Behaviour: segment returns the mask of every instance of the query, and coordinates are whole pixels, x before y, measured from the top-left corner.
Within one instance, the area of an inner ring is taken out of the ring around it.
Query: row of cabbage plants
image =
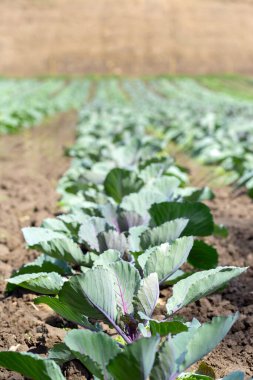
[[[64,112],[73,109],[78,109],[83,104],[84,100],[88,93],[89,81],[84,81],[74,80],[67,83],[63,80],[58,79],[40,80],[31,79],[27,80],[6,80],[0,80],[0,134],[17,132],[22,128],[26,128],[37,125],[48,117],[60,112]]]
[[[195,81],[191,79],[168,80],[164,79],[160,79],[150,83],[151,88],[159,95],[165,96],[168,100],[160,110],[168,125],[167,136],[205,164],[214,164],[222,167],[229,176],[230,182],[234,182],[237,187],[242,186],[246,186],[249,196],[253,198],[253,132],[253,106],[252,101],[248,101],[236,99],[228,95],[220,93],[216,93],[200,85]]]
[[[200,239],[219,231],[207,206],[200,201],[212,197],[210,189],[196,189],[188,186],[186,173],[165,151],[167,139],[155,136],[150,125],[150,116],[130,101],[113,80],[98,85],[97,98],[80,112],[76,143],[68,152],[73,158],[71,166],[58,185],[62,196],[61,204],[68,212],[57,217],[44,220],[42,227],[26,227],[23,232],[28,247],[40,251],[41,255],[33,262],[21,267],[8,281],[7,291],[11,292],[15,287],[19,286],[40,294],[34,301],[36,305],[45,304],[65,319],[75,324],[76,328],[67,333],[63,342],[54,346],[46,358],[30,353],[0,352],[0,365],[36,380],[64,380],[60,367],[69,360],[78,359],[94,379],[137,380],[171,380],[182,378],[210,380],[209,376],[185,371],[214,348],[225,336],[238,317],[238,314],[214,317],[211,321],[200,323],[193,315],[190,321],[182,319],[181,309],[201,298],[222,288],[232,279],[244,272],[246,268],[217,266],[217,251]],[[163,319],[158,321],[155,317],[155,311],[159,306],[159,290],[165,287],[171,288],[171,295],[167,301]],[[226,380],[244,378],[242,372],[235,372],[227,376]]]

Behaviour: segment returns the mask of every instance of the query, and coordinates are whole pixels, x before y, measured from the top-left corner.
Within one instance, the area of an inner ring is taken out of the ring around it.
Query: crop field
[[[0,286],[1,290],[0,379],[71,380],[82,379],[129,380],[212,380],[222,378],[226,380],[243,380],[253,377],[253,230],[253,79],[239,76],[195,77],[163,77],[141,79],[108,77],[28,79],[0,79]]]

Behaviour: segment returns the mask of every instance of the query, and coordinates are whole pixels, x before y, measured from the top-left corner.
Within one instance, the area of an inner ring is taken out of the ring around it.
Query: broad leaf
[[[142,189],[139,193],[134,193],[124,197],[120,205],[121,208],[128,211],[134,211],[138,214],[147,219],[149,218],[149,215],[148,210],[150,209],[151,205],[155,203],[164,202],[166,199],[164,195],[160,193],[151,191],[152,190],[146,190]]]
[[[131,342],[116,323],[119,307],[125,315],[132,312],[132,300],[134,295],[138,289],[140,281],[140,277],[138,271],[129,263],[120,261],[110,265],[109,267],[96,267],[87,271],[84,275],[73,276],[63,287],[59,294],[59,302],[73,312],[73,315],[83,315],[94,320],[103,320],[112,325],[127,342]]]
[[[45,242],[49,241],[53,239],[59,239],[64,238],[67,236],[62,233],[57,232],[50,229],[39,227],[26,227],[22,229],[22,231],[23,235],[26,242],[29,247],[32,247],[37,245],[41,243],[41,242]]]
[[[7,281],[11,284],[17,285],[21,287],[25,288],[38,293],[49,294],[57,294],[60,290],[64,282],[63,278],[59,274],[54,272],[47,273],[38,273],[22,274],[11,278]]]
[[[121,351],[117,343],[109,336],[102,332],[96,333],[86,330],[73,330],[68,333],[64,340],[65,344],[70,350],[73,355],[94,375],[101,379],[113,379],[108,373],[106,368],[110,360],[114,358]]]
[[[55,344],[51,350],[50,348],[48,355],[48,359],[54,360],[58,365],[62,365],[67,362],[71,360],[75,359],[75,357],[71,352],[69,348],[67,347],[65,343],[57,343],[59,344]]]
[[[140,235],[140,247],[144,250],[152,246],[157,246],[163,243],[170,242],[176,240],[182,233],[186,227],[188,223],[188,219],[175,219],[175,220],[167,222],[157,227],[152,228],[145,231]]]
[[[119,250],[118,251],[122,254],[127,251],[128,245],[126,236],[122,233],[118,233],[117,231],[111,230],[107,232],[101,232],[98,236],[99,250],[101,253],[109,249]]]
[[[179,373],[179,367],[182,362],[184,358],[185,354],[184,350],[178,354],[174,348],[172,340],[166,340],[162,345],[158,351],[156,355],[155,362],[150,375],[150,380],[174,380]]]
[[[186,262],[188,256],[193,244],[193,237],[184,237],[176,240],[171,244],[165,243],[157,247],[151,248],[144,253],[143,255],[139,256],[138,261],[143,270],[144,276],[148,276],[150,273],[157,272],[159,281],[160,284],[166,281],[182,264]]]
[[[137,177],[136,173],[125,169],[115,168],[110,171],[107,176],[104,182],[104,189],[106,194],[111,197],[118,203],[120,203],[123,197],[131,193],[135,193],[139,191],[144,184],[142,180]]]
[[[56,259],[51,257],[47,255],[42,254],[32,262],[26,264],[12,274],[11,278],[14,277],[25,274],[31,274],[44,272],[45,273],[55,272],[62,275],[68,275],[72,274],[72,271],[65,261]],[[9,281],[6,290],[7,292],[12,291],[19,285],[11,284]]]
[[[208,353],[212,351],[220,342],[226,335],[238,317],[238,313],[227,317],[214,317],[210,323],[205,323],[195,329],[193,329],[183,333],[175,335],[173,338],[173,344],[178,354],[183,351],[187,351],[183,362],[180,367],[180,370],[183,371],[199,360]]]
[[[101,207],[101,212],[107,223],[114,228],[119,232],[123,232],[128,231],[131,227],[143,225],[144,221],[143,217],[135,212],[136,211],[130,211],[122,210],[118,207],[109,203],[107,203],[107,204]]]
[[[144,168],[142,162],[140,166],[141,168],[139,175],[143,180],[146,183],[153,182],[152,180],[160,179],[165,177],[163,174],[165,173],[164,172],[170,164],[170,163],[162,162],[158,163],[152,162],[151,161],[147,164],[145,163],[146,166]],[[172,180],[177,180],[168,184],[168,188],[172,188],[173,190],[177,187],[178,181],[180,185],[180,181],[177,178],[173,176],[174,177],[167,177],[168,178],[172,178]],[[163,175],[162,177],[159,176]]]
[[[186,227],[183,232],[183,236],[187,236],[191,235],[196,236],[207,236],[212,234],[214,227],[213,219],[209,209],[207,206],[201,203],[177,202],[162,202],[164,203],[154,204],[150,209],[150,214],[152,218],[151,222],[155,225],[158,226],[168,221],[180,218],[190,219]]]
[[[65,378],[62,374],[60,369],[56,363],[52,360],[44,359],[38,355],[30,353],[24,353],[8,351],[2,351],[0,354],[0,366],[13,371],[18,372],[28,378],[36,380],[65,380]]]
[[[147,229],[147,226],[143,225],[136,227],[131,227],[129,231],[128,239],[128,243],[129,249],[131,252],[137,252],[141,251],[140,242],[140,237],[143,232]]]
[[[191,251],[188,257],[188,262],[193,266],[196,268],[201,269],[211,269],[216,267],[218,263],[218,254],[216,249],[210,245],[200,240],[195,240]]]
[[[194,273],[193,271],[191,272],[185,272],[180,269],[179,269],[171,275],[163,284],[165,286],[170,286],[175,284],[181,280],[188,277]]]
[[[161,336],[168,336],[169,334],[174,335],[188,330],[188,327],[183,323],[179,321],[161,321],[161,322],[153,320],[150,320],[149,322],[151,334],[154,335],[158,334]]]
[[[142,280],[141,285],[136,298],[136,306],[135,308],[137,312],[141,312],[150,317],[152,316],[154,310],[158,300],[159,296],[159,285],[157,273],[151,273],[150,275]]]
[[[173,296],[168,300],[167,305],[167,310],[168,314],[172,314],[183,307],[217,290],[223,286],[229,281],[244,272],[248,268],[226,267],[216,267],[218,268],[205,271],[198,272],[193,274],[185,279],[181,280],[177,284],[173,286]]]
[[[83,221],[80,227],[78,235],[79,237],[79,241],[84,244],[85,243],[87,249],[96,250],[94,251],[99,251],[99,244],[97,236],[100,232],[105,231],[106,227],[106,222],[103,218],[93,217],[86,217],[88,218],[84,221]]]
[[[65,319],[80,325],[81,326],[96,330],[96,327],[91,324],[86,316],[76,308],[70,306],[66,303],[57,298],[46,296],[40,296],[34,300],[35,305],[36,304],[46,304],[55,312]]]
[[[142,338],[133,343],[126,346],[123,352],[119,353],[113,360],[111,360],[108,366],[108,370],[113,376],[114,380],[127,380],[131,379],[138,380],[146,380],[149,376],[154,363],[156,352],[160,339],[159,337],[152,337],[150,338]]]
[[[61,219],[57,218],[47,218],[45,219],[44,219],[42,224],[41,226],[46,229],[49,229],[55,232],[67,234],[67,236],[70,232],[66,225]]]
[[[112,263],[119,261],[121,258],[121,254],[119,251],[111,249],[105,251],[96,258],[94,262],[93,266],[107,266]]]
[[[129,263],[122,261],[118,262],[110,265],[110,269],[113,275],[114,289],[116,297],[117,302],[117,306],[122,310],[123,315],[131,314],[133,311],[133,299],[139,288],[141,279],[139,273],[135,267]]]
[[[68,230],[69,230],[70,236],[77,238],[78,236],[79,229],[81,225],[82,224],[86,222],[88,216],[84,211],[77,209],[76,209],[71,212],[72,213],[65,214],[58,216],[58,219],[62,221]]]
[[[180,185],[180,181],[175,177],[171,176],[161,176],[163,177],[156,178],[145,185],[144,189],[150,189],[150,190],[158,192],[164,195],[167,201],[169,201],[173,199],[173,197],[177,191],[177,189]]]
[[[69,239],[66,235],[55,232],[45,228],[27,227],[22,230],[26,241],[29,247],[37,250],[55,258],[64,260],[71,263],[80,265],[83,261],[83,254],[80,248],[73,240]]]
[[[140,215],[133,211],[123,211],[125,210],[118,212],[117,224],[118,222],[118,227],[121,232],[125,232],[129,231],[130,228],[138,226],[141,226],[146,223],[145,222],[144,218]]]
[[[37,257],[34,261],[24,265],[24,266],[20,268],[17,274],[21,274],[39,272],[56,272],[62,275],[68,274],[68,275],[72,273],[71,269],[65,261],[58,259],[56,259],[47,255],[41,254],[41,255]],[[40,270],[36,269],[40,268]]]
[[[111,273],[107,268],[96,267],[89,270],[84,274],[72,277],[67,283],[65,283],[59,295],[60,301],[75,311],[78,311],[87,317],[99,320],[105,319],[111,323],[115,321],[117,316],[116,303],[116,299],[113,287],[113,281]]]

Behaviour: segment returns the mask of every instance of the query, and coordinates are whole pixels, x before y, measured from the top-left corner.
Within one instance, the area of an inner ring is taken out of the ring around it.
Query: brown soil
[[[189,309],[198,314],[203,320],[203,316],[211,317],[214,315],[219,315],[239,311],[241,316],[227,337],[215,351],[208,356],[208,362],[216,368],[220,377],[234,370],[243,370],[248,376],[253,374],[253,227],[252,223],[253,217],[253,204],[247,195],[242,195],[234,196],[229,189],[224,188],[215,190],[217,197],[213,202],[209,204],[214,215],[216,222],[221,223],[227,226],[229,230],[229,236],[227,239],[209,238],[209,242],[215,246],[220,254],[220,265],[248,266],[248,271],[230,284],[226,290],[219,294],[211,296],[195,304]]]
[[[60,116],[43,126],[26,131],[19,135],[0,137],[0,275],[0,311],[1,319],[0,350],[11,348],[20,351],[27,351],[27,350],[45,353],[45,345],[49,346],[62,339],[65,330],[56,327],[57,323],[61,324],[61,320],[55,318],[52,326],[45,322],[52,313],[43,308],[37,309],[31,302],[35,295],[20,291],[8,298],[4,298],[5,279],[9,277],[13,270],[18,268],[23,264],[35,258],[36,252],[26,251],[20,230],[23,226],[32,225],[38,226],[45,217],[52,216],[57,210],[56,206],[58,197],[55,190],[58,179],[68,167],[69,161],[63,154],[63,147],[72,144],[74,140],[74,128],[76,116],[73,112]],[[13,375],[4,370],[0,370],[0,379],[18,379],[23,378],[17,374]]]
[[[66,323],[44,306],[34,306],[32,301],[35,296],[21,290],[6,299],[3,293],[5,284],[4,279],[8,277],[14,269],[34,258],[36,254],[25,249],[19,229],[25,225],[39,225],[44,218],[53,215],[57,210],[56,206],[57,196],[55,189],[57,181],[68,166],[68,160],[62,156],[62,149],[65,144],[70,145],[73,141],[73,128],[75,117],[72,113],[56,119],[46,126],[28,131],[20,135],[2,137],[0,143],[1,178],[0,195],[0,248],[1,296],[0,310],[1,320],[0,350],[9,349],[34,352],[44,354],[53,344],[62,340],[64,336]],[[214,352],[207,356],[206,361],[214,367],[218,378],[233,370],[240,369],[246,372],[248,376],[253,374],[253,305],[252,300],[253,272],[250,268],[247,273],[234,281],[222,292],[203,299],[184,309],[182,313],[188,320],[195,316],[203,322],[215,315],[225,315],[240,310],[240,318],[227,337]],[[253,233],[252,229],[253,203],[244,193],[234,196],[229,188],[224,187],[215,189],[216,199],[209,203],[217,221],[228,226],[230,233],[228,239],[214,238],[207,239],[219,250],[221,265],[253,265]],[[73,380],[86,377],[78,362],[74,362],[65,369],[66,378]],[[212,173],[210,169],[199,171],[197,166],[186,159],[191,168],[193,182],[206,182],[205,175]],[[24,377],[4,370],[0,370],[0,379],[5,380],[9,379],[18,380]],[[160,314],[168,295],[168,290],[162,290]],[[181,157],[182,164],[185,159]]]
[[[126,1],[110,0],[32,0],[0,0],[0,73],[8,75],[33,75],[67,73],[99,73],[130,74],[199,73],[238,72],[252,74],[253,45],[252,40],[253,27],[252,18],[253,7],[252,0],[130,0]]]

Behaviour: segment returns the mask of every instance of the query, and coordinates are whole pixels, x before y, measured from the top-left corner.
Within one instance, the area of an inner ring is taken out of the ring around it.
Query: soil
[[[215,190],[216,198],[213,202],[209,204],[213,213],[216,222],[223,224],[228,227],[229,235],[227,239],[209,238],[208,241],[216,247],[219,253],[219,263],[222,265],[249,266],[247,272],[235,280],[222,292],[202,300],[192,305],[188,310],[202,320],[204,314],[209,318],[215,315],[221,315],[239,311],[240,315],[239,319],[233,327],[231,331],[219,347],[208,356],[208,363],[216,368],[219,376],[222,376],[234,370],[243,370],[248,376],[253,375],[253,223],[253,204],[246,194],[242,194],[235,196],[229,188]]]
[[[57,181],[69,165],[69,160],[63,156],[63,146],[73,143],[75,115],[71,113],[59,117],[47,125],[27,131],[19,135],[2,137],[0,141],[1,182],[0,187],[0,256],[1,290],[0,307],[1,323],[0,350],[10,349],[44,354],[57,342],[62,341],[68,325],[45,306],[41,305],[35,307],[32,301],[35,295],[23,290],[19,290],[9,297],[4,296],[5,279],[9,277],[12,271],[35,257],[36,252],[26,250],[20,231],[21,227],[29,225],[39,226],[44,218],[54,215],[58,210],[56,206],[58,197],[55,191]],[[216,315],[225,315],[240,310],[240,317],[224,341],[204,359],[215,369],[217,378],[237,369],[245,371],[248,376],[253,375],[253,271],[251,267],[246,273],[231,283],[224,291],[201,300],[184,309],[181,313],[190,320],[193,316],[204,322]],[[232,193],[230,187],[215,187],[216,200],[208,202],[213,212],[216,221],[229,227],[229,236],[225,239],[213,237],[208,239],[219,251],[221,265],[253,266],[253,202],[242,192]],[[212,177],[212,169],[200,169],[187,158],[187,163],[191,170],[191,179],[193,184],[206,183],[205,177]],[[63,370],[69,380],[86,379],[85,373],[78,362],[74,361]],[[20,375],[0,369],[0,380],[15,380],[24,379]],[[156,313],[161,313],[169,293],[166,289],[161,291],[160,306]],[[187,157],[179,157],[183,164]]]
[[[76,118],[75,113],[68,113],[53,119],[45,125],[25,131],[18,135],[0,137],[0,269],[0,311],[1,319],[0,350],[9,349],[20,351],[30,351],[40,353],[46,352],[47,347],[62,339],[65,330],[56,327],[63,322],[57,317],[52,317],[52,313],[45,308],[36,308],[32,301],[34,295],[20,290],[10,297],[5,298],[4,292],[5,284],[5,279],[9,277],[13,271],[25,263],[32,260],[36,257],[36,252],[26,251],[20,229],[27,225],[39,226],[44,218],[52,216],[57,210],[57,202],[58,196],[55,191],[57,182],[69,165],[69,160],[63,154],[64,147],[73,144]],[[0,379],[22,379],[20,375],[10,373],[0,369]]]

